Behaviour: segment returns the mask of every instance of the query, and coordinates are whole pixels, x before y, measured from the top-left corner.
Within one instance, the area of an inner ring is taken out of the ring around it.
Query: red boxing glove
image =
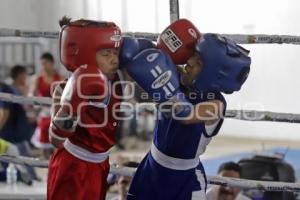
[[[108,95],[108,83],[106,78],[103,74],[97,67],[84,65],[77,69],[68,80],[64,88],[60,103],[61,105],[59,109],[53,118],[52,123],[51,129],[53,135],[63,138],[71,136],[75,131],[78,124],[83,126],[86,124],[79,124],[88,121],[84,119],[87,107],[93,106],[99,108],[105,107],[105,100]]]
[[[194,47],[198,39],[200,39],[201,35],[201,34],[197,28],[195,27],[193,23],[186,19],[179,19],[171,24],[159,35],[157,43],[157,47],[162,50],[166,53],[170,55],[172,59],[175,64],[186,64],[187,60],[194,54]]]

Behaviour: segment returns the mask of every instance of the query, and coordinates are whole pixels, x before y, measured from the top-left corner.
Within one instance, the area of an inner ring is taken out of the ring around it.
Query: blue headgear
[[[193,86],[196,90],[201,91],[218,91],[227,93],[231,93],[239,90],[247,78],[250,70],[251,59],[248,55],[249,51],[236,44],[235,42],[227,38],[214,34],[204,34],[200,41],[196,44],[195,49],[202,59],[203,65],[202,71],[194,81]]]

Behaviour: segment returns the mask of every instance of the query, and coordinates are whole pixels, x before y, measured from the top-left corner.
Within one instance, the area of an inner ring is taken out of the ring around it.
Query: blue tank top
[[[167,155],[175,158],[186,159],[192,159],[200,156],[203,152],[210,139],[206,133],[205,125],[204,122],[201,122],[193,124],[184,124],[177,120],[170,118],[165,117],[162,113],[161,119],[157,121],[153,137],[153,141],[158,150]],[[224,114],[226,107],[226,102],[222,94],[217,92],[204,92],[196,95],[196,93],[187,97],[190,102],[194,105],[203,102],[211,100],[219,100],[223,102],[224,106]],[[223,119],[220,119],[213,131],[214,132],[209,134],[212,136],[217,134],[223,122]],[[202,140],[208,140],[206,141],[199,142]]]

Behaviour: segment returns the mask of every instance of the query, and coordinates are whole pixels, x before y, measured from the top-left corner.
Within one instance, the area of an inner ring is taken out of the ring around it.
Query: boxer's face
[[[240,189],[239,188],[227,187],[220,187],[219,191],[218,200],[235,200],[240,191]],[[220,176],[225,177],[240,178],[240,174],[238,172],[231,170],[224,170],[219,173]]]
[[[25,86],[27,83],[27,74],[25,71],[24,73],[20,73],[16,78],[16,81],[20,83],[21,85]]]
[[[41,59],[41,64],[46,72],[47,73],[51,73],[54,69],[54,63],[51,61],[47,59]]]
[[[181,79],[182,84],[189,87],[189,86],[193,86],[192,85],[193,80],[195,80],[197,76],[201,73],[203,64],[202,63],[201,59],[198,54],[194,54],[193,56],[189,58],[186,65],[185,66],[185,73],[182,74]]]
[[[103,50],[99,50],[96,54],[96,60],[97,64],[100,69],[109,79],[113,79],[116,72],[117,72],[119,65],[119,50],[117,49],[101,49]]]

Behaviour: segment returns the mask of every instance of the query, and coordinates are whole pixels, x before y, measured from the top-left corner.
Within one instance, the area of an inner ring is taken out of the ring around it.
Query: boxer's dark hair
[[[64,16],[59,20],[59,24],[61,28],[66,25],[70,25],[71,21],[71,18],[66,16]]]
[[[234,171],[240,174],[241,175],[242,170],[240,166],[237,163],[233,162],[226,162],[222,164],[221,165],[218,170],[218,174],[219,173],[223,171]]]
[[[14,81],[20,74],[26,73],[27,71],[25,66],[20,65],[17,65],[13,66],[10,72],[11,77]]]

